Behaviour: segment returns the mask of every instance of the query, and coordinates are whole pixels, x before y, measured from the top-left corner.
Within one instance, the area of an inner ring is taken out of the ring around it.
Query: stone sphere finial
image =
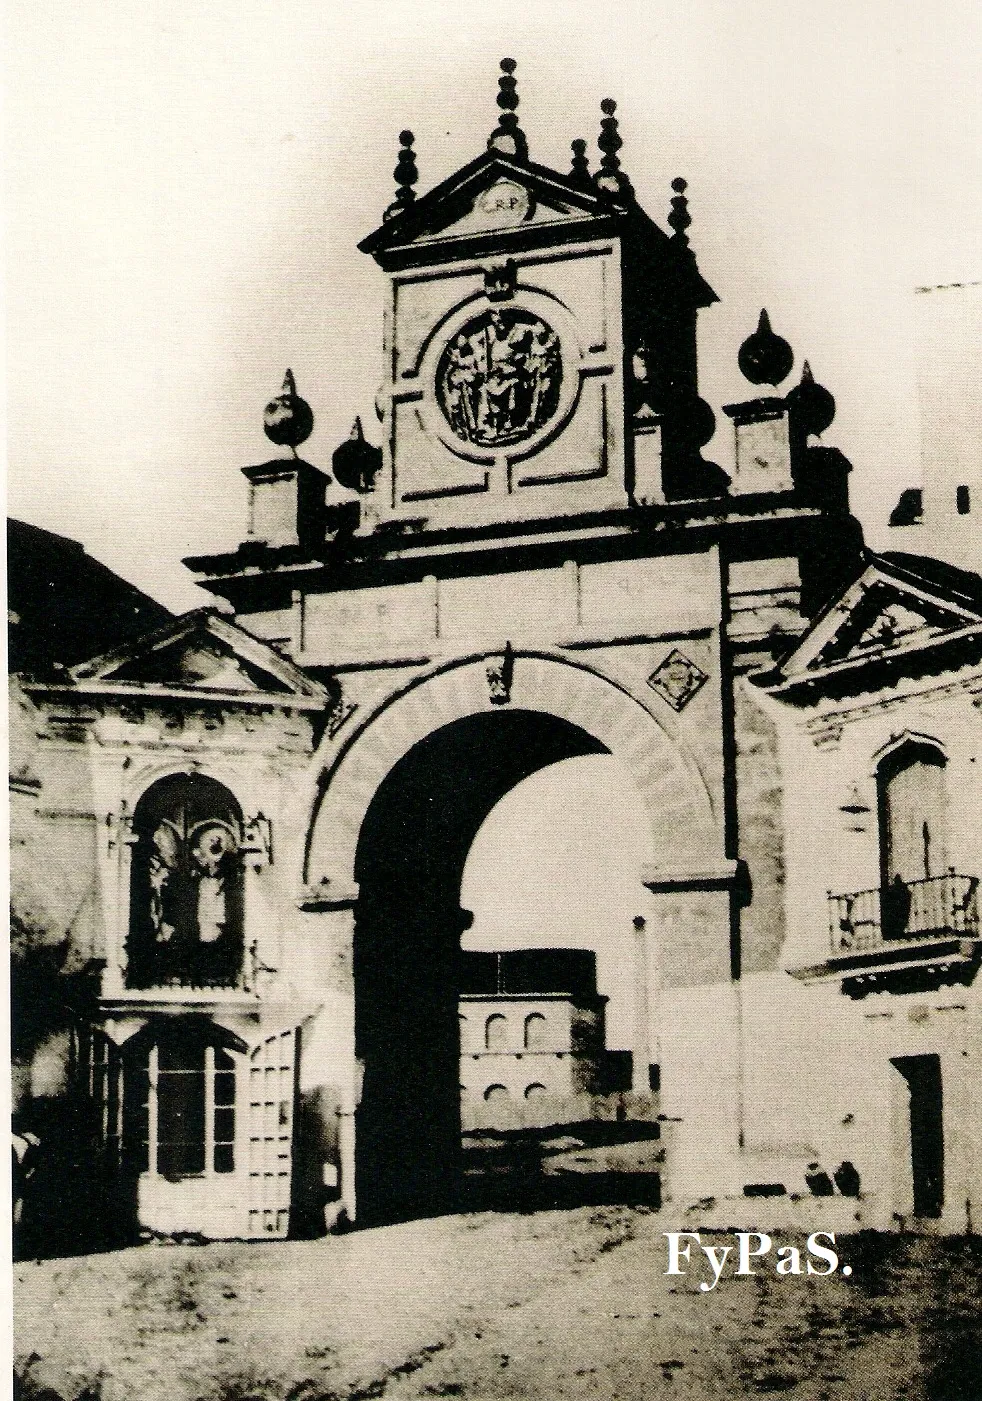
[[[285,374],[281,394],[266,404],[263,417],[265,435],[276,445],[289,447],[296,457],[296,448],[310,437],[315,419],[309,404],[297,394],[293,372],[288,368]]]
[[[364,493],[374,490],[375,480],[381,468],[383,455],[381,449],[373,446],[365,439],[360,417],[356,417],[349,436],[334,452],[332,462],[335,478],[342,487]]]
[[[745,378],[754,385],[769,384],[775,387],[788,375],[793,365],[794,356],[791,344],[773,332],[767,310],[761,309],[757,330],[743,342],[738,353],[738,365]]]
[[[613,99],[605,97],[600,104],[603,115],[598,145],[602,153],[600,168],[594,177],[596,188],[623,198],[631,198],[633,190],[628,177],[621,167],[621,163],[617,153],[623,146],[623,140],[619,133],[618,122],[615,116],[617,105]]]
[[[586,189],[592,189],[592,182],[589,170],[589,160],[586,154],[587,144],[584,139],[575,139],[571,143],[572,158],[571,162],[570,181],[579,188]]]
[[[836,408],[834,396],[823,386],[816,382],[807,360],[803,366],[801,382],[787,394],[786,401],[793,420],[800,430],[807,434],[820,435],[830,426],[835,416]]]
[[[501,112],[497,127],[488,139],[488,148],[521,161],[528,159],[528,145],[526,137],[519,124],[517,113],[519,102],[514,74],[517,64],[514,59],[504,58],[500,64],[499,89],[496,100]]]
[[[671,187],[674,193],[671,203],[671,209],[667,221],[669,225],[673,230],[675,239],[682,244],[688,244],[686,231],[693,221],[688,211],[688,201],[684,194],[688,187],[687,182],[683,177],[676,177],[672,182]]]
[[[397,165],[393,173],[396,184],[396,194],[394,202],[386,209],[384,217],[388,220],[403,212],[417,198],[413,187],[419,179],[415,153],[413,149],[414,135],[409,129],[400,132],[399,137],[400,149],[398,153]]]

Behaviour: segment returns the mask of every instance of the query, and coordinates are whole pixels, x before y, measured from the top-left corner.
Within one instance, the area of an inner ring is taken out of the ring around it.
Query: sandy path
[[[621,1233],[620,1220],[629,1213],[588,1211],[527,1216],[486,1215],[421,1222],[311,1242],[193,1247],[158,1247],[17,1266],[15,1277],[16,1360],[34,1382],[73,1399],[98,1380],[103,1398],[149,1401],[198,1401],[222,1395],[285,1397],[303,1381],[310,1384],[296,1396],[350,1395],[443,1344],[462,1320],[517,1304]]]
[[[664,1220],[656,1214],[611,1209],[445,1218],[308,1243],[157,1248],[17,1267],[17,1351],[30,1382],[24,1395],[59,1398],[117,1401],[361,1401],[456,1396],[482,1401],[527,1397],[589,1401],[705,1401],[777,1392],[809,1401],[977,1401],[982,1397],[982,1249],[974,1242],[855,1238],[846,1245],[856,1271],[851,1279],[778,1278],[769,1270],[750,1279],[726,1279],[708,1296],[692,1281],[665,1278]]]

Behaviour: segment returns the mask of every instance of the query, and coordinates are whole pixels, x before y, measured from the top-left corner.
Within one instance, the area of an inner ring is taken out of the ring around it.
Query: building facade
[[[611,1077],[606,1073],[605,1010],[607,999],[596,992],[596,955],[586,950],[525,949],[492,953],[463,953],[459,1007],[461,1124],[463,1131],[536,1127],[587,1120],[594,1116]]]
[[[763,317],[738,352],[749,398],[725,408],[737,440],[733,479],[703,456],[715,416],[697,390],[696,317],[715,300],[691,252],[685,181],[674,181],[667,233],[640,208],[620,160],[614,104],[605,103],[596,173],[578,140],[565,173],[534,164],[518,118],[513,65],[505,61],[489,149],[419,199],[410,133],[402,133],[397,198],[361,248],[377,261],[387,300],[380,450],[356,427],[326,472],[296,456],[311,423],[291,377],[266,412],[266,434],[291,454],[247,469],[249,534],[236,551],[184,561],[224,606],[191,614],[61,673],[24,678],[38,781],[37,838],[22,878],[43,882],[45,844],[69,842],[91,885],[86,957],[99,968],[95,1001],[65,1039],[64,1082],[84,1097],[110,1198],[146,1230],[258,1237],[316,1228],[340,1214],[367,1223],[453,1206],[460,1151],[460,938],[471,916],[459,906],[462,867],[481,822],[510,788],[544,767],[578,755],[612,753],[630,771],[643,806],[648,859],[637,873],[635,1089],[647,1094],[656,1067],[666,1128],[665,1197],[681,1206],[711,1199],[760,1225],[757,1188],[792,1222],[812,1164],[854,1164],[861,1194],[839,1193],[849,1221],[961,1230],[982,1195],[977,1091],[980,791],[976,765],[982,617],[974,575],[869,555],[848,505],[848,461],[824,442],[835,400],[807,371],[783,394],[794,352]],[[546,1012],[519,998],[521,1026]]]
[[[921,430],[921,484],[904,489],[891,515],[892,548],[929,555],[974,572],[982,571],[982,532],[979,527],[979,513],[982,508],[982,409],[976,387],[977,366],[982,355],[982,281],[918,287],[913,301]]]

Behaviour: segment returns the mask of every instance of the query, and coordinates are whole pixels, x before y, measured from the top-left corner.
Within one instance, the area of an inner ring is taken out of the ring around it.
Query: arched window
[[[162,779],[145,792],[134,813],[127,981],[133,987],[172,985],[235,986],[241,973],[243,949],[243,889],[240,845],[243,813],[231,793],[221,784],[200,774],[179,774]]]
[[[510,1099],[509,1092],[503,1084],[492,1084],[485,1090],[484,1095],[485,1101],[491,1104],[502,1104]]]
[[[545,1016],[539,1013],[533,1013],[526,1017],[524,1025],[524,1047],[529,1050],[540,1050],[546,1047],[547,1041],[547,1022]]]
[[[485,1044],[487,1050],[505,1050],[507,1042],[507,1018],[501,1014],[493,1014],[487,1018],[485,1029]]]
[[[128,1160],[135,1170],[172,1179],[228,1173],[235,1171],[236,1063],[211,1026],[181,1019],[172,1026],[139,1034],[127,1048],[127,1067],[124,1077],[124,1134]]]
[[[897,878],[906,883],[919,881],[943,874],[947,868],[945,757],[935,745],[920,741],[908,741],[885,757],[878,766],[877,773],[881,843],[881,881],[884,888],[889,888]]]
[[[524,1096],[527,1101],[535,1100],[543,1098],[547,1093],[545,1085],[539,1082],[533,1082],[525,1088]]]

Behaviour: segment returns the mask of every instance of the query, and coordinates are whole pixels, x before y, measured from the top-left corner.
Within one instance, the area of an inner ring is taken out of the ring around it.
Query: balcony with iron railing
[[[265,975],[272,976],[277,972],[260,959],[258,940],[254,940],[243,950],[241,941],[227,940],[209,944],[200,942],[163,944],[151,949],[137,945],[128,947],[129,958],[124,977],[125,990],[135,994],[180,995],[193,999],[211,995],[257,994]]]
[[[941,875],[913,881],[895,880],[888,885],[847,894],[828,894],[831,943],[830,954],[822,963],[788,968],[793,977],[804,982],[838,982],[846,994],[859,997],[878,990],[901,992],[926,990],[953,982],[971,984],[982,965],[982,932],[979,917],[979,878],[961,875],[952,869]]]
[[[942,875],[908,882],[897,879],[889,885],[847,894],[829,894],[832,953],[834,958],[886,949],[896,949],[899,944],[936,939],[979,938],[979,878],[960,875],[951,870]]]

